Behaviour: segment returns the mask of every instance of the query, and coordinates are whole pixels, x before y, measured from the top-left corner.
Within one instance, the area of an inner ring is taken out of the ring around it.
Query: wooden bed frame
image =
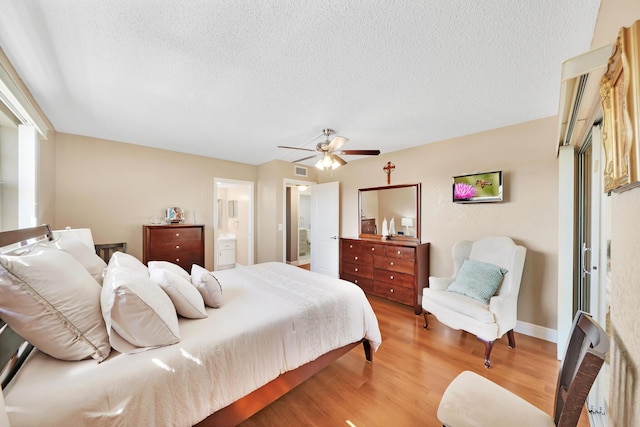
[[[296,369],[284,373],[268,383],[244,397],[212,414],[197,424],[197,427],[214,427],[234,426],[247,419],[314,375],[351,350],[362,343],[366,360],[371,363],[373,359],[370,342],[366,338],[357,342],[335,349]],[[8,384],[22,365],[34,347],[23,339],[0,319],[0,362],[2,389]],[[0,232],[0,249],[15,244],[21,246],[42,239],[53,240],[53,234],[48,224],[25,229]]]

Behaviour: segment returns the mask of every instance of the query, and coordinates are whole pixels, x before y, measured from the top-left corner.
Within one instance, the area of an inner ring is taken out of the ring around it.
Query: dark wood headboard
[[[33,350],[33,346],[27,342],[10,328],[1,318],[0,320],[0,373],[1,387],[4,388],[11,380],[24,362],[28,355]],[[0,248],[6,247],[17,244],[23,246],[33,241],[44,240],[53,240],[53,233],[48,225],[42,225],[36,227],[0,232]],[[0,317],[3,314],[0,308]]]

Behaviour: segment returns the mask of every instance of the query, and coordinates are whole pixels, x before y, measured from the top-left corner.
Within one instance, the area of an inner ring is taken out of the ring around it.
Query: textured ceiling
[[[330,127],[350,140],[343,149],[379,149],[388,152],[554,115],[558,109],[561,62],[589,49],[599,7],[600,0],[549,0],[527,1],[499,0],[434,0],[358,1],[330,0],[211,1],[141,0],[0,0],[0,45],[57,131],[115,140],[259,165],[272,159],[295,160],[306,153],[275,148],[282,145],[314,147],[323,128]]]

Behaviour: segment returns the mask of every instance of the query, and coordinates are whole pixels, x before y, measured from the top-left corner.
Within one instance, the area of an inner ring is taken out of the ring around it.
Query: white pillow
[[[162,288],[167,294],[173,303],[178,314],[187,318],[205,318],[207,315],[203,298],[196,288],[186,279],[170,270],[162,268],[150,268],[150,278]]]
[[[213,308],[218,308],[222,303],[222,287],[216,278],[204,268],[196,264],[192,264],[191,276],[192,284],[196,287],[202,296],[206,305]]]
[[[107,330],[112,347],[122,353],[127,353],[147,350],[151,348],[177,343],[180,339],[177,314],[173,304],[165,292],[143,272],[114,264],[110,261],[103,284],[100,301]]]
[[[84,266],[87,270],[98,283],[102,284],[104,271],[107,266],[103,259],[96,254],[95,251],[90,248],[84,243],[76,238],[73,237],[66,234],[61,234],[58,238],[51,242],[43,243],[43,245],[57,248],[71,255]]]
[[[43,352],[61,360],[79,360],[91,357],[99,361],[104,360],[109,354],[111,349],[104,322],[100,310],[100,286],[84,267],[71,255],[56,248],[37,246],[32,251],[20,256],[0,255],[0,317],[21,336]]]
[[[191,278],[188,272],[178,265],[167,261],[148,261],[148,268],[150,272],[156,269],[163,269],[171,271],[171,272],[180,276],[186,280],[190,282]]]
[[[126,268],[131,269],[147,276],[148,278],[149,274],[148,268],[140,260],[133,256],[129,254],[123,252],[116,251],[112,255],[109,261],[108,265],[109,269],[112,265],[114,266]]]

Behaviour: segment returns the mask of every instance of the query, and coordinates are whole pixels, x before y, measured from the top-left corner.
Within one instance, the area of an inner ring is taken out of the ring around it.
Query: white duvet
[[[223,306],[217,309],[207,309],[208,319],[180,319],[181,341],[176,344],[135,354],[120,354],[114,351],[107,360],[99,364],[94,360],[64,362],[35,351],[8,387],[4,390],[6,407],[12,427],[25,426],[190,426],[272,380],[280,374],[313,360],[331,350],[367,338],[376,350],[382,341],[376,317],[360,288],[348,282],[278,263],[268,263],[215,272],[223,288]]]

